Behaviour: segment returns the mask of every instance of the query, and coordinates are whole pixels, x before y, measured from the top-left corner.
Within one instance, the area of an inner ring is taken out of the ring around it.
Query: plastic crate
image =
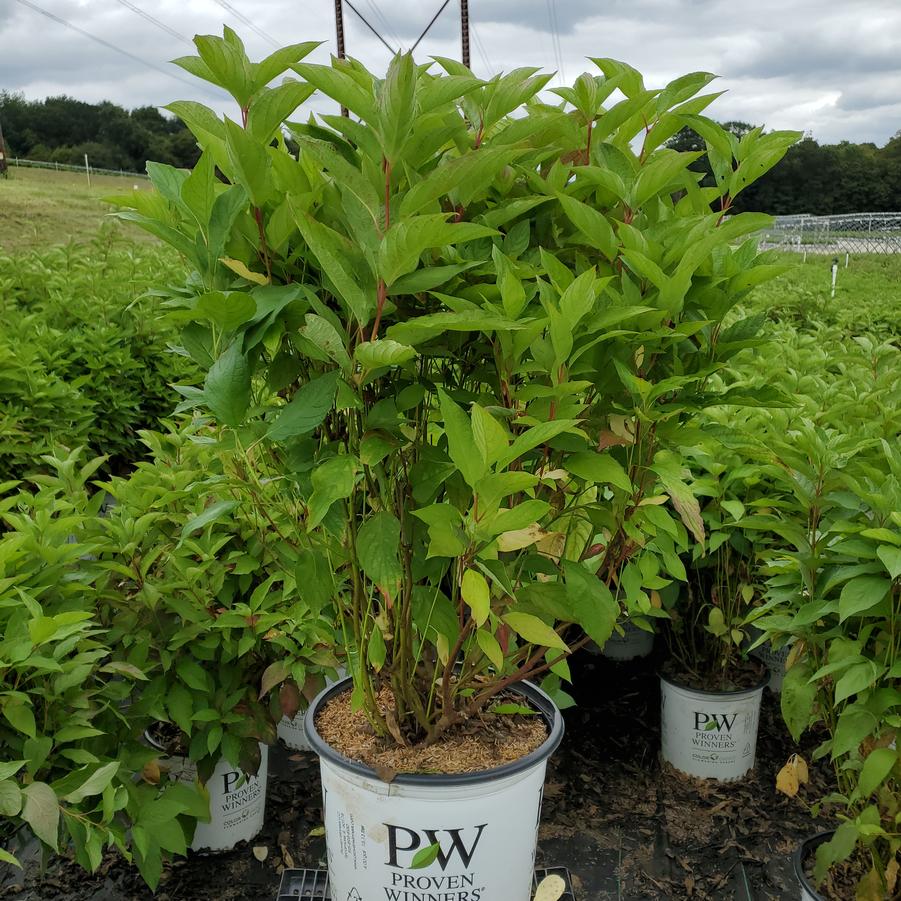
[[[277,901],[332,901],[327,870],[299,869],[288,869],[283,872]],[[536,870],[534,880],[535,888],[547,875],[557,875],[564,879],[566,890],[559,901],[576,901],[569,872],[567,868],[557,867]]]

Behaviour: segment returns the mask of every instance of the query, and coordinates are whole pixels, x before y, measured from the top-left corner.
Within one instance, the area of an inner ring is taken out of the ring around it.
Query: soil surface
[[[400,773],[432,774],[455,774],[483,772],[520,759],[540,747],[548,737],[548,729],[540,715],[496,714],[486,711],[480,715],[449,729],[433,745],[401,748],[393,740],[379,739],[362,710],[354,711],[351,704],[351,693],[347,691],[333,698],[316,714],[316,728],[322,738],[332,747],[349,759],[365,763],[387,780]],[[384,690],[376,699],[381,710],[390,717],[394,706],[392,692]],[[499,696],[495,703],[529,706],[520,695]]]
[[[726,901],[797,901],[800,889],[792,871],[791,855],[801,840],[834,824],[812,818],[805,803],[831,791],[829,768],[823,761],[810,764],[811,783],[793,800],[775,792],[775,775],[795,749],[780,718],[777,697],[765,692],[755,770],[745,781],[727,784],[703,783],[678,774],[660,763],[658,658],[619,664],[583,652],[572,661],[577,707],[565,712],[567,734],[548,767],[537,867],[566,866],[571,872],[577,901],[645,901],[649,899],[722,899]],[[282,869],[325,867],[318,761],[312,754],[272,748],[266,826],[256,841],[225,854],[195,855],[165,867],[156,901],[276,901]],[[153,897],[132,868],[110,854],[94,876],[60,860],[52,861],[41,878],[39,852],[34,848],[24,872],[0,867],[0,900],[13,901],[150,901]],[[801,749],[808,761],[815,740],[808,740]]]
[[[849,860],[831,868],[826,878],[821,885],[817,887],[817,892],[826,901],[844,901],[855,897],[857,885],[866,875],[871,865],[867,857],[861,853],[855,853]],[[816,885],[814,877],[815,859],[815,849],[811,849],[802,862],[806,876],[811,885]],[[900,893],[893,893],[892,898],[898,898]]]

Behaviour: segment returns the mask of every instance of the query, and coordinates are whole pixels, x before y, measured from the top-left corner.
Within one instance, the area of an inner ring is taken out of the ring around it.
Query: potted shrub
[[[137,783],[120,747],[127,734],[121,710],[136,685],[146,679],[141,669],[116,659],[110,634],[100,622],[100,609],[115,595],[107,572],[95,558],[106,546],[96,515],[103,493],[88,496],[85,483],[104,461],[100,458],[84,464],[77,452],[64,456],[47,455],[43,460],[50,472],[34,486],[3,485],[7,493],[0,501],[0,514],[7,529],[0,539],[0,729],[4,760],[0,765],[0,861],[16,864],[17,836],[27,829],[46,849],[72,856],[85,870],[96,871],[106,847],[115,848],[135,862],[146,881],[155,888],[165,855],[184,854],[192,820],[198,813],[198,795],[183,786],[160,788]]]
[[[181,65],[231,92],[241,108],[240,125],[193,104],[173,104],[204,149],[199,166],[190,174],[159,167],[151,174],[160,196],[125,198],[130,217],[180,247],[195,271],[187,288],[171,294],[186,319],[185,349],[209,369],[203,389],[187,396],[239,436],[274,443],[305,501],[296,531],[333,549],[335,604],[351,677],[322,692],[306,715],[309,740],[321,757],[332,891],[338,895],[482,886],[487,896],[528,899],[545,763],[563,734],[555,697],[565,704],[566,655],[589,639],[604,645],[621,611],[610,587],[629,564],[629,591],[655,605],[643,588],[666,582],[652,553],[642,565],[636,537],[670,528],[635,512],[653,483],[636,485],[619,456],[661,479],[685,511],[685,486],[678,471],[648,458],[638,422],[655,416],[657,433],[675,435],[680,419],[665,408],[672,393],[700,390],[719,353],[710,319],[757,276],[752,246],[730,247],[761,224],[758,216],[725,218],[731,181],[716,212],[688,169],[695,156],[658,148],[714,96],[693,97],[711,78],[701,73],[649,92],[633,68],[599,59],[600,76],[585,75],[558,108],[534,99],[548,79],[527,68],[484,82],[448,59],[442,76],[399,55],[381,80],[350,59],[318,67],[295,61],[309,48],[299,44],[253,67],[234,33],[195,39],[200,56]],[[353,115],[289,125],[298,155],[285,142],[280,120],[315,87]],[[775,162],[786,139],[756,136],[737,152],[743,179]],[[613,484],[625,493],[622,534],[603,532]],[[613,425],[636,436],[617,456],[604,437]],[[734,163],[730,141],[704,119],[702,127]],[[264,88],[287,65],[305,80]],[[644,150],[633,154],[629,142],[647,126]],[[617,87],[625,97],[609,111],[604,105]],[[614,539],[602,579],[597,560]],[[679,559],[662,537],[660,557]],[[230,184],[214,182],[217,167]]]
[[[759,599],[757,534],[747,526],[760,503],[761,467],[746,460],[717,441],[708,440],[702,445],[686,451],[696,473],[691,483],[692,492],[700,501],[698,511],[706,533],[706,542],[695,545],[687,570],[685,590],[672,599],[672,620],[667,634],[672,655],[661,673],[663,758],[677,768],[692,775],[729,781],[741,778],[753,768],[762,694],[769,677],[762,663],[749,655],[749,637],[746,622]]]
[[[264,823],[268,747],[275,739],[275,713],[280,718],[285,697],[271,692],[291,676],[304,684],[306,668],[334,666],[329,622],[313,604],[315,592],[300,593],[296,583],[305,573],[292,540],[281,531],[292,516],[290,491],[261,477],[258,456],[236,454],[216,444],[200,421],[188,429],[159,435],[144,434],[154,459],[141,463],[130,477],[113,479],[107,486],[117,503],[103,523],[114,550],[103,560],[117,578],[119,595],[110,617],[122,660],[144,667],[151,678],[129,710],[131,722],[148,725],[147,737],[157,754],[145,754],[144,776],[156,781],[163,774],[205,787],[210,821],[198,823],[190,848],[222,851],[254,836]],[[159,766],[145,759],[161,755]]]
[[[898,659],[897,617],[901,594],[901,457],[893,446],[806,425],[787,437],[785,449],[784,509],[773,529],[786,544],[770,556],[769,599],[759,625],[776,640],[794,639],[782,691],[782,711],[787,725],[796,741],[806,729],[818,729],[825,737],[813,755],[832,761],[838,790],[813,806],[836,817],[836,829],[805,841],[796,855],[796,871],[807,897],[881,899],[897,895],[901,845],[897,832],[901,773],[895,739],[901,722],[901,695],[897,687]],[[794,796],[807,768],[793,760],[784,767],[777,787]]]

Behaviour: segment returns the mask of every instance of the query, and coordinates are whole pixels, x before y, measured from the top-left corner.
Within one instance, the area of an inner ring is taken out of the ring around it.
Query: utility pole
[[[337,55],[339,59],[345,59],[346,54],[345,49],[345,39],[343,9],[343,0],[335,0],[335,16],[337,40]],[[342,105],[341,108],[341,115],[345,117],[349,117],[349,110]]]
[[[470,49],[469,5],[468,0],[461,0],[462,63],[468,68],[471,68]]]

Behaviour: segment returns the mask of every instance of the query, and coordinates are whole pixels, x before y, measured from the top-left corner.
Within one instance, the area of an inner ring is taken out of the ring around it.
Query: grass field
[[[83,173],[13,167],[9,171],[9,177],[0,181],[0,251],[10,252],[41,248],[70,241],[82,242],[94,236],[102,223],[109,220],[110,206],[101,201],[107,195],[131,191],[136,183],[141,190],[149,190],[149,180],[132,176],[93,175],[90,189]],[[124,233],[138,240],[153,240],[138,228],[123,224]]]

